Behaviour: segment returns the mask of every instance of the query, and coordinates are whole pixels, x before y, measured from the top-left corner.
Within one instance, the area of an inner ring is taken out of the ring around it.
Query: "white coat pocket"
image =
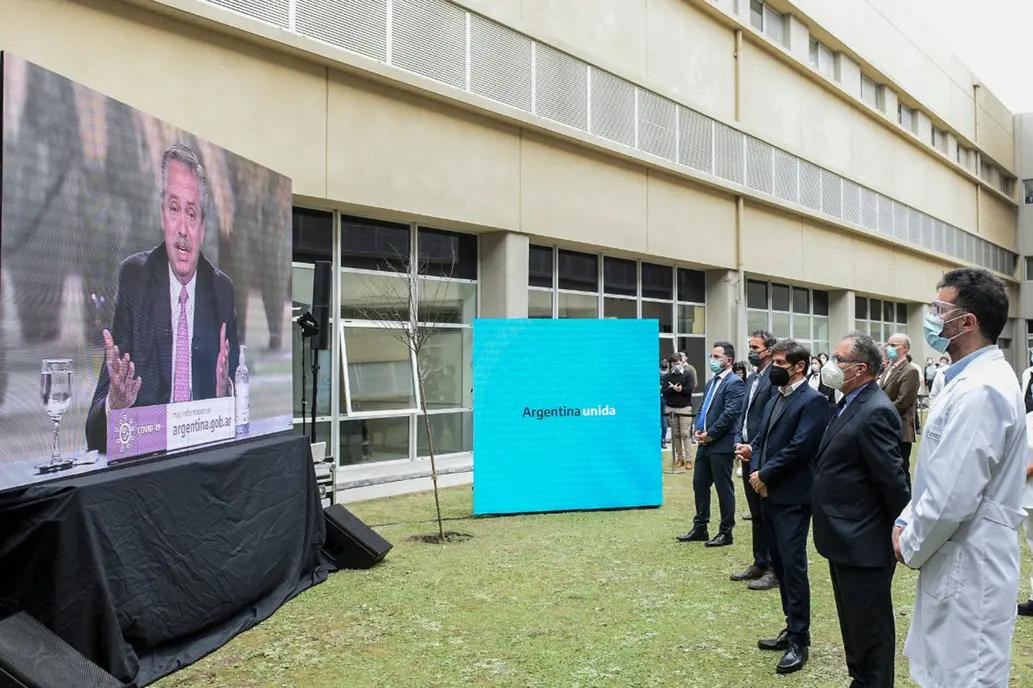
[[[965,584],[965,568],[966,560],[964,550],[948,540],[939,549],[920,569],[920,585],[922,592],[941,603],[956,599]]]

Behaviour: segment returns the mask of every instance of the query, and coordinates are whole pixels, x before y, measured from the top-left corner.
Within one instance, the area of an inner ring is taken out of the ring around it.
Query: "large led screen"
[[[2,201],[0,221],[0,489],[66,474],[96,470],[122,459],[155,454],[217,440],[226,441],[290,429],[291,412],[290,264],[291,183],[288,178],[183,130],[11,54],[2,53]]]
[[[656,320],[617,320],[479,319],[474,323],[474,513],[491,514],[656,506],[662,503],[661,463],[659,441],[659,395],[656,368],[658,356],[658,324]]]

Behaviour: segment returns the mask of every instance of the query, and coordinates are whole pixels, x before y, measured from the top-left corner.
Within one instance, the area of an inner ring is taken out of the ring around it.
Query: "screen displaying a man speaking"
[[[186,420],[176,429],[222,427],[220,437],[261,434],[289,429],[291,416],[290,283],[291,180],[213,144],[11,54],[3,53],[2,205],[0,209],[0,431],[0,489],[34,480],[43,464],[81,471],[105,465],[113,439],[127,446],[170,420],[143,411],[164,406],[181,409]],[[212,400],[212,410],[185,404]],[[117,419],[119,438],[109,437]]]

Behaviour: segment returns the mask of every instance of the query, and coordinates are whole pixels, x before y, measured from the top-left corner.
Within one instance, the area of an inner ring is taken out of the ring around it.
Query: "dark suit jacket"
[[[706,444],[699,446],[699,451],[706,453],[723,453],[732,454],[738,434],[735,430],[735,424],[740,417],[745,385],[740,377],[729,371],[717,389],[708,408],[705,427],[711,440]],[[708,393],[717,380],[716,375],[705,387],[701,409]]]
[[[168,257],[163,243],[150,251],[135,254],[125,259],[118,268],[118,288],[111,331],[114,342],[123,353],[128,353],[142,382],[134,407],[169,403],[172,389],[172,328]],[[220,345],[219,336],[222,323],[226,322],[226,336],[229,341],[229,375],[231,380],[238,364],[239,352],[233,285],[228,276],[213,266],[202,253],[198,260],[191,347],[192,383],[192,399],[204,399],[215,397],[215,369]],[[100,375],[86,423],[86,435],[88,448],[106,451],[107,422],[105,403],[110,384],[106,365],[102,362]]]
[[[771,363],[761,373],[752,373],[746,380],[741,414],[736,424],[737,442],[742,443],[748,443],[757,434],[765,408],[769,400],[777,390],[770,382],[770,377]],[[758,386],[747,417],[747,405],[749,401],[750,390],[754,385]],[[745,420],[747,428],[747,437],[742,437],[742,428]]]
[[[823,381],[820,380],[820,371],[817,375],[819,376],[819,383],[817,389],[819,393],[826,397],[832,407],[836,405],[835,393],[834,389],[825,385]],[[811,374],[808,374],[808,385],[810,382]]]
[[[833,419],[824,435],[814,463],[813,512],[815,545],[819,553],[830,560],[853,566],[884,566],[894,562],[891,541],[891,531],[895,519],[911,498],[899,450],[900,418],[886,394],[873,382],[865,387],[838,418]]]
[[[811,465],[828,422],[830,410],[827,400],[804,381],[785,401],[779,415],[771,421],[777,399],[781,393],[777,391],[768,402],[757,435],[751,442],[751,472],[759,470],[760,478],[768,488],[768,498],[772,503],[792,505],[810,504],[812,481]]]
[[[889,398],[900,417],[901,423],[900,441],[913,443],[916,437],[915,428],[915,416],[917,408],[917,399],[921,382],[921,375],[909,362],[903,360],[891,367],[882,389]]]

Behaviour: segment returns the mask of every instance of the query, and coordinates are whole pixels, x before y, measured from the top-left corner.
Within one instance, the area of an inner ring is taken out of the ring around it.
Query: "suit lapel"
[[[849,420],[853,415],[857,413],[862,405],[873,392],[871,382],[864,389],[847,407],[838,417],[834,416],[831,422],[827,427],[816,455],[816,463],[821,457],[824,450],[833,437]]]
[[[213,276],[209,265],[202,255],[199,259],[197,270],[197,279],[195,293],[195,307],[193,328],[191,334],[192,379],[193,399],[212,398],[215,394],[215,371],[214,364],[219,352],[214,341],[218,339],[221,323],[216,323],[217,315],[214,293]]]
[[[171,389],[172,344],[171,303],[167,256],[163,243],[148,257],[148,262],[154,260],[147,272],[151,275],[151,288],[154,296],[150,300],[152,308],[151,313],[151,320],[158,353],[157,359],[159,364],[160,380],[159,390],[170,391]],[[167,398],[158,403],[168,402]],[[168,396],[165,392],[161,396]]]

